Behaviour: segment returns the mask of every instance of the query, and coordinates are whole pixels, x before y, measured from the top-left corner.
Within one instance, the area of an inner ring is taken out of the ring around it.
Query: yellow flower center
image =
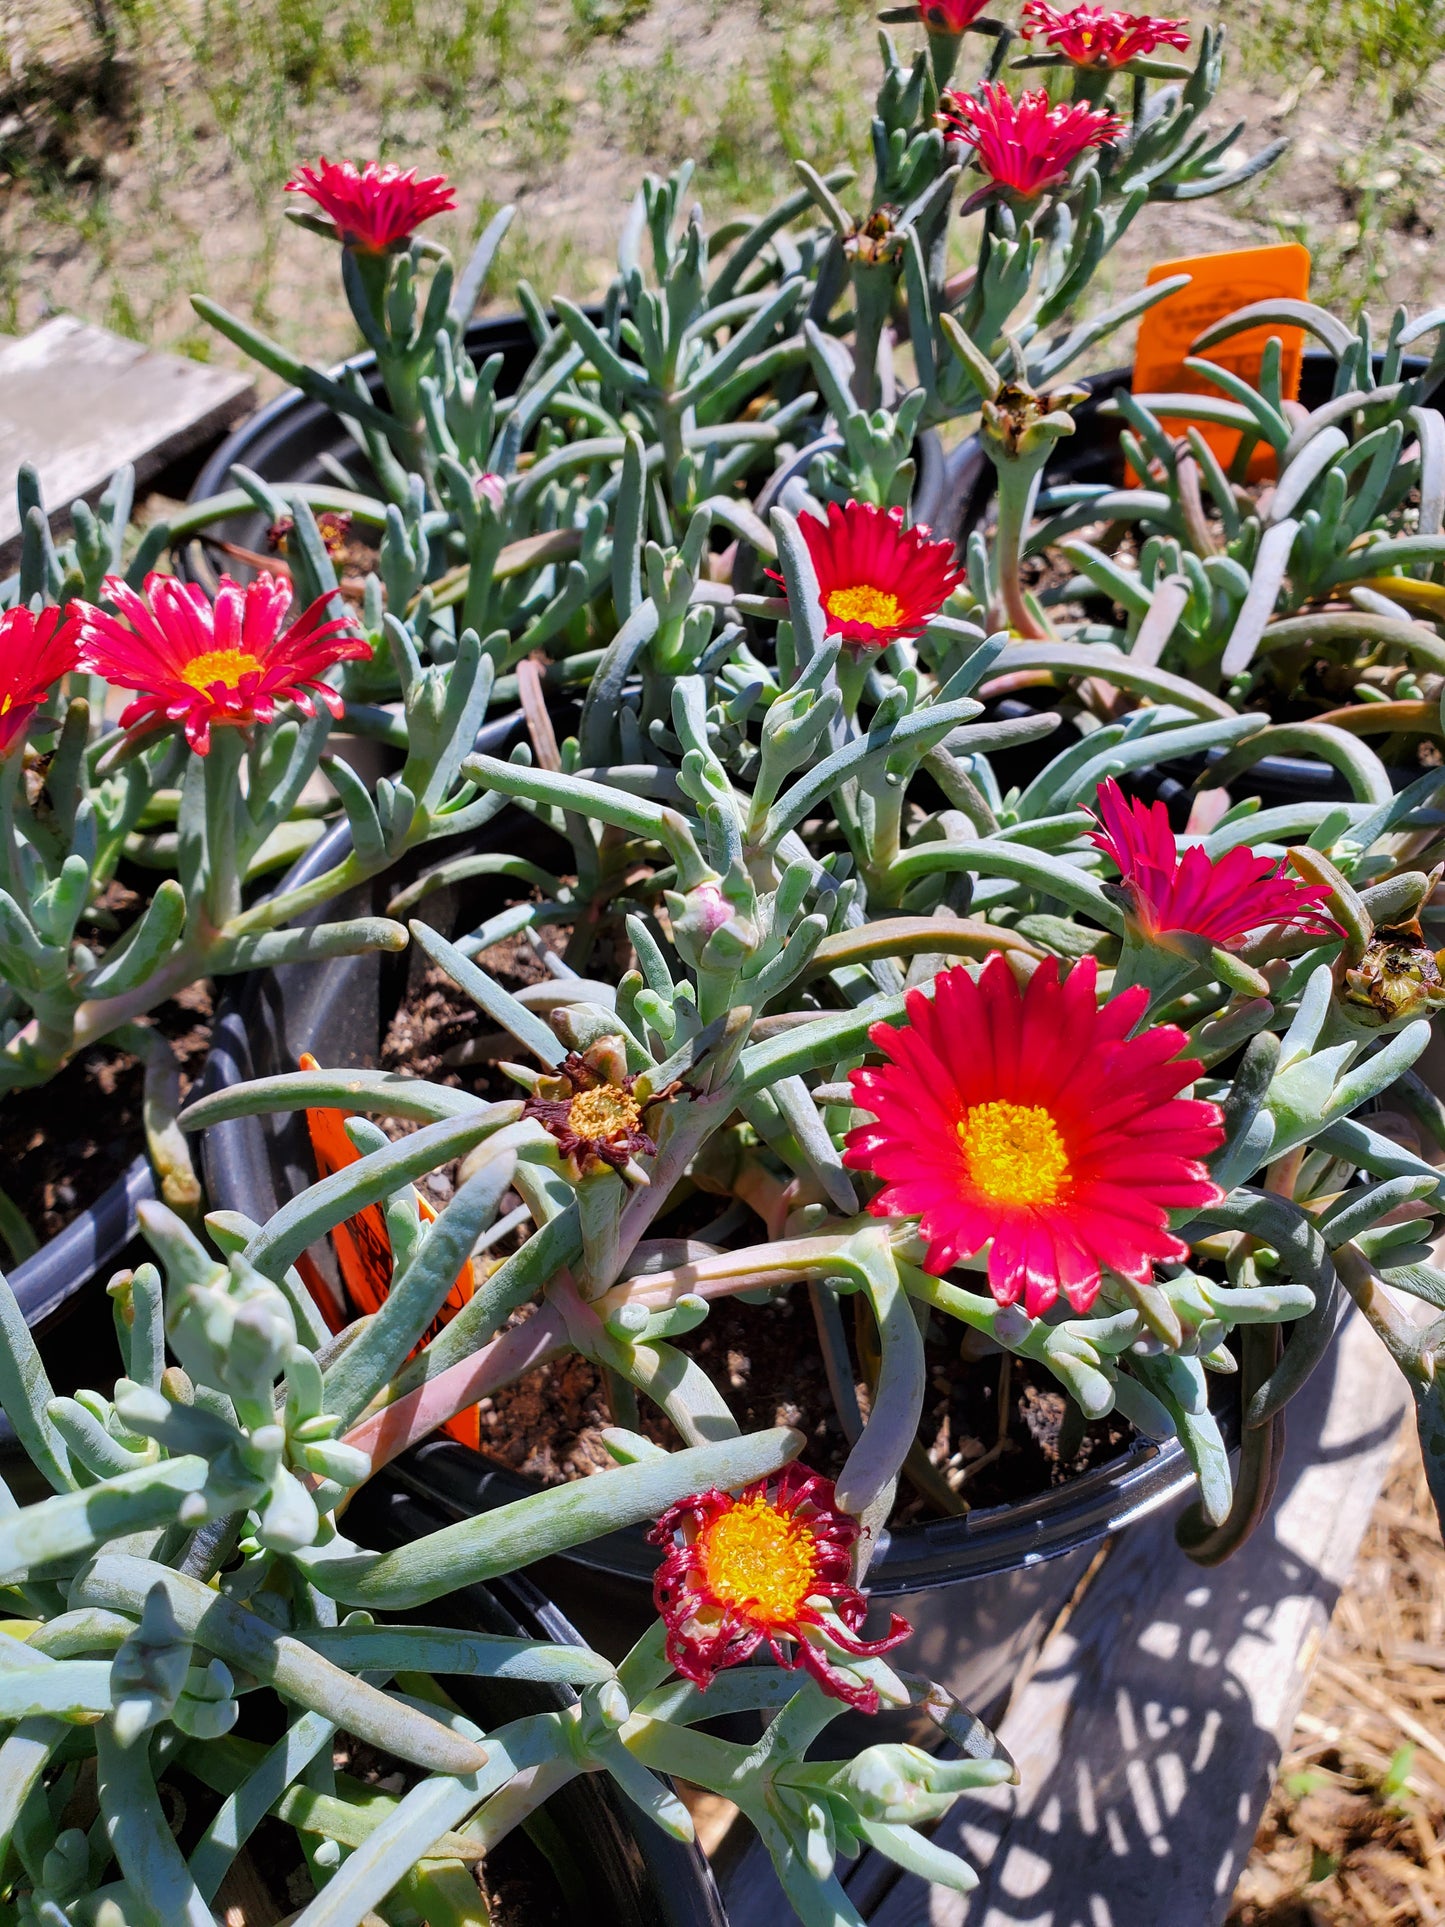
[[[1068,1154],[1054,1119],[1045,1107],[1015,1104],[1006,1100],[994,1100],[970,1107],[957,1127],[971,1184],[990,1202],[1009,1205],[1045,1205],[1054,1203],[1068,1174]]]
[[[733,1506],[708,1526],[701,1537],[702,1569],[708,1588],[720,1605],[748,1609],[754,1618],[777,1624],[791,1623],[808,1597],[817,1571],[814,1538],[804,1525],[778,1512],[763,1496]]]
[[[898,598],[891,593],[865,583],[831,590],[826,599],[825,606],[828,614],[839,621],[864,623],[879,629],[893,626],[900,620],[901,608]]]
[[[578,1137],[598,1142],[607,1142],[641,1126],[641,1111],[633,1097],[621,1087],[603,1084],[581,1093],[571,1101],[568,1112],[568,1125]]]
[[[180,672],[182,681],[192,687],[205,692],[218,683],[229,689],[237,689],[244,674],[262,671],[263,665],[252,653],[234,649],[221,649],[210,651],[191,659]]]

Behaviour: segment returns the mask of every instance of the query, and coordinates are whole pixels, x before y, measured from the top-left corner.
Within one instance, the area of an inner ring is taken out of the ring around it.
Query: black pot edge
[[[293,413],[314,411],[317,415],[330,415],[334,412],[306,396],[302,390],[288,386],[236,426],[202,466],[187,499],[194,504],[226,491],[228,472],[256,437]],[[524,335],[534,340],[527,318],[518,311],[472,319],[465,330],[469,353],[486,355],[510,340],[518,343]],[[375,352],[365,349],[327,372],[333,380],[341,380],[354,371],[370,382],[380,380]],[[584,312],[595,322],[600,322],[604,313],[598,305],[584,305]]]
[[[35,1253],[6,1276],[27,1328],[34,1332],[61,1311],[78,1310],[77,1300],[138,1233],[137,1205],[155,1196],[154,1174],[147,1158],[142,1154],[89,1206]],[[9,1416],[0,1410],[0,1456],[14,1454],[19,1438]]]
[[[715,1878],[699,1846],[678,1841],[632,1809],[625,1796],[602,1775],[586,1775],[564,1790],[608,1837],[610,1862],[635,1875],[637,1888],[626,1895],[628,1927],[718,1927],[729,1927]],[[449,1595],[449,1615],[480,1620],[479,1630],[543,1638],[555,1644],[582,1647],[587,1644],[556,1604],[522,1573],[511,1573]],[[450,1522],[427,1489],[397,1478],[389,1467],[369,1490],[368,1522],[379,1529],[365,1536],[400,1545]],[[570,1688],[529,1685],[528,1696],[551,1701],[559,1709],[577,1698]],[[468,1681],[458,1678],[449,1682],[453,1697],[465,1708]]]
[[[146,1155],[141,1154],[89,1206],[29,1258],[8,1273],[8,1281],[28,1326],[33,1328],[74,1298],[136,1235],[138,1204],[155,1197],[154,1175]]]
[[[945,479],[937,484],[938,504],[934,517],[946,529],[954,526],[943,518],[951,511],[958,516],[958,540],[961,545],[984,503],[980,499],[988,489],[989,466],[977,434],[969,435],[943,457]],[[1265,786],[1302,791],[1304,800],[1342,801],[1328,794],[1338,773],[1329,764],[1312,758],[1277,755],[1263,758],[1251,767],[1256,781]],[[1082,378],[1079,384],[1090,396],[1083,425],[1086,433],[1098,401],[1132,385],[1132,369],[1121,366]],[[1404,788],[1422,772],[1386,765],[1396,791]],[[1406,365],[1415,373],[1423,373],[1428,365],[1423,358],[1406,357]],[[1322,350],[1305,350],[1306,361],[1331,359]],[[1226,753],[1223,749],[1209,753],[1214,762]],[[1434,401],[1438,387],[1426,401]]]
[[[51,1316],[80,1291],[137,1233],[136,1206],[155,1197],[154,1173],[143,1153],[90,1205],[41,1248],[5,1275],[29,1327]],[[301,406],[323,410],[297,389],[287,388],[249,416],[232,431],[203,465],[188,499],[196,502],[221,491],[230,469],[257,432]],[[524,316],[508,314],[471,323],[469,333],[474,340],[491,334],[501,336],[528,327]],[[365,373],[375,368],[375,354],[366,350],[330,371],[337,379],[353,368]],[[476,741],[479,751],[503,746],[484,741],[485,727]]]
[[[868,1579],[877,1596],[893,1596],[1023,1569],[1102,1539],[1184,1494],[1193,1484],[1193,1474],[1177,1439],[1157,1445],[1141,1439],[1116,1459],[1032,1501],[905,1527],[882,1538]],[[201,1151],[207,1193],[215,1207],[236,1208],[255,1218],[274,1210],[274,1186],[261,1118],[245,1117],[214,1126],[203,1135]],[[218,1011],[201,1089],[209,1094],[253,1075],[246,1016],[260,997],[264,973],[250,973],[227,988]],[[562,1556],[571,1566],[649,1585],[656,1559],[638,1527]],[[537,1486],[495,1467],[468,1448],[440,1441],[425,1450],[453,1450],[467,1460],[470,1496],[453,1517],[537,1491]],[[341,821],[300,858],[286,885],[299,885],[338,860],[350,838],[347,825]]]
[[[1191,1491],[1195,1478],[1176,1439],[1159,1446],[1140,1440],[1112,1461],[1032,1500],[882,1533],[867,1579],[869,1593],[876,1598],[894,1598],[1027,1570],[1108,1537]],[[433,1499],[453,1522],[536,1493],[538,1485],[452,1440],[431,1439],[396,1463],[396,1476],[412,1490]],[[560,1564],[650,1590],[659,1556],[637,1527],[619,1531],[560,1555]]]

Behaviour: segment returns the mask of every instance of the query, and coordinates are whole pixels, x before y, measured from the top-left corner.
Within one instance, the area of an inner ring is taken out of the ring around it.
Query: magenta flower
[[[0,759],[6,758],[17,745],[23,745],[27,729],[53,684],[77,667],[79,630],[73,610],[49,605],[36,612],[21,604],[0,614]]]
[[[444,175],[417,179],[416,170],[370,161],[359,170],[351,161],[330,162],[322,155],[314,166],[300,166],[296,178],[286,183],[286,192],[309,196],[334,223],[339,240],[361,253],[382,255],[407,241],[422,221],[455,208],[455,192]]]
[[[989,0],[919,0],[919,17],[927,32],[960,37],[984,12]]]
[[[1117,783],[1109,778],[1097,789],[1099,829],[1092,833],[1093,843],[1116,863],[1134,922],[1147,940],[1157,940],[1173,931],[1188,932],[1225,947],[1239,943],[1253,931],[1272,925],[1281,925],[1324,938],[1344,936],[1343,928],[1321,908],[1329,891],[1289,876],[1282,861],[1273,862],[1240,845],[1216,860],[1196,845],[1179,854],[1163,802],[1148,807],[1137,798],[1127,802]]]
[[[180,722],[195,753],[208,754],[213,724],[241,725],[272,720],[277,702],[292,701],[307,717],[315,715],[314,694],[338,717],[342,712],[341,697],[319,678],[336,661],[367,658],[371,651],[346,618],[327,618],[328,596],[319,597],[288,624],[292,600],[290,583],[263,572],[244,587],[224,576],[213,606],[200,586],[152,572],[141,595],[117,577],[107,577],[104,590],[119,614],[77,602],[83,666],[111,683],[142,692],[121,714],[121,727]]]
[[[1089,5],[1081,5],[1059,12],[1044,0],[1026,0],[1023,10],[1022,35],[1027,40],[1041,35],[1050,47],[1078,66],[1116,70],[1138,56],[1146,56],[1165,45],[1186,50],[1190,42],[1187,20],[1108,11]]]
[[[883,648],[902,637],[916,638],[941,608],[963,577],[952,542],[934,538],[925,525],[903,526],[903,511],[852,501],[844,505],[828,503],[826,522],[809,513],[799,517],[799,527],[814,567],[828,635],[838,635],[854,652]]]
[[[926,1269],[938,1275],[988,1246],[988,1281],[995,1300],[1041,1316],[1062,1296],[1081,1314],[1094,1303],[1103,1267],[1145,1284],[1156,1261],[1183,1261],[1189,1248],[1168,1229],[1171,1209],[1209,1205],[1221,1196],[1202,1162],[1224,1139],[1219,1108],[1183,1095],[1202,1067],[1178,1056],[1185,1034],[1168,1024],[1131,1036],[1148,1003],[1148,991],[1137,985],[1097,1007],[1095,961],[1084,958],[1061,980],[1053,957],[1040,965],[1023,991],[1004,957],[995,953],[975,979],[963,965],[938,974],[931,1000],[920,988],[909,991],[904,1025],[875,1024],[868,1034],[888,1064],[850,1073],[855,1103],[878,1120],[849,1132],[844,1163],[886,1180],[868,1209],[875,1216],[917,1217],[928,1246]]]
[[[946,91],[939,106],[946,140],[974,147],[980,168],[991,184],[1027,202],[1063,181],[1082,153],[1114,141],[1124,129],[1124,122],[1108,110],[1081,103],[1053,106],[1045,89],[1023,93],[1016,102],[1003,84],[984,85],[979,97]]]

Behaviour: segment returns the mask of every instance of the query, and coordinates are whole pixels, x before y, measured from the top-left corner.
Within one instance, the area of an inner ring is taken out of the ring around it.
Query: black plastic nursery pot
[[[91,1285],[97,1286],[98,1315],[109,1315],[100,1289],[137,1232],[136,1206],[155,1195],[153,1173],[142,1154],[90,1205],[38,1251],[6,1275],[29,1326],[49,1326],[71,1316]],[[364,466],[364,458],[335,416],[294,389],[286,391],[246,420],[206,461],[191,490],[193,503],[227,491],[231,467],[239,461],[272,482],[329,483],[335,481],[323,457]],[[505,357],[497,392],[512,393],[533,357],[536,342],[521,315],[472,323],[466,337],[469,352],[479,362],[498,351]],[[235,545],[263,553],[266,545],[266,519],[250,509],[215,525],[214,532]],[[180,559],[193,579],[215,581],[196,540]],[[513,723],[509,720],[478,737],[478,749],[506,749],[512,740]],[[346,364],[361,371],[375,394],[381,387],[374,356],[367,353]],[[225,567],[245,577],[246,565],[228,559]],[[0,1414],[0,1442],[6,1437],[7,1422]]]
[[[191,504],[208,500],[232,489],[231,468],[239,463],[273,484],[341,486],[333,464],[339,463],[364,487],[372,481],[365,455],[335,414],[297,390],[287,389],[251,416],[212,454],[197,477],[189,498]],[[464,336],[468,352],[476,364],[499,352],[504,360],[495,388],[500,397],[513,394],[537,349],[527,321],[518,314],[471,322]],[[211,526],[210,534],[254,553],[266,554],[267,518],[250,505]],[[213,582],[218,570],[212,568],[198,539],[188,543],[181,560],[187,574],[203,582]],[[367,351],[342,365],[362,375],[373,397],[383,397],[382,383],[375,356]],[[243,578],[250,572],[244,563],[227,557],[224,569]]]
[[[109,1381],[120,1368],[106,1286],[113,1273],[150,1255],[140,1247],[136,1206],[155,1195],[154,1175],[147,1157],[139,1155],[98,1197],[33,1254],[5,1275],[25,1321],[35,1338],[56,1390],[68,1393],[80,1385]],[[21,1500],[43,1496],[49,1489],[29,1477],[31,1469],[8,1416],[0,1411],[0,1473]]]
[[[61,1314],[96,1276],[109,1268],[137,1234],[136,1206],[155,1196],[154,1176],[148,1159],[143,1155],[136,1157],[99,1197],[30,1257],[6,1274],[27,1325],[37,1327]]]
[[[951,1689],[978,1706],[1003,1687],[1039,1629],[1066,1600],[1093,1545],[1189,1490],[1193,1476],[1177,1441],[1156,1445],[1140,1438],[1105,1463],[1034,1499],[903,1527],[884,1537],[868,1577],[871,1591],[887,1597],[919,1625],[936,1620],[941,1667],[952,1666]],[[291,1070],[306,1050],[328,1067],[372,1066],[405,985],[410,953],[287,966],[234,981],[218,1010],[202,1089],[209,1093],[246,1079]],[[593,1645],[612,1653],[629,1643],[651,1616],[651,1579],[658,1557],[638,1526],[549,1561],[541,1580]],[[201,1157],[210,1204],[263,1221],[315,1177],[303,1117],[295,1113],[279,1117],[247,1117],[215,1125],[203,1134]],[[412,1489],[451,1518],[465,1517],[538,1489],[529,1480],[462,1446],[438,1439],[406,1457],[401,1475]],[[337,861],[347,848],[347,827],[340,824],[300,860],[290,881],[300,883]],[[351,901],[331,906],[331,914],[375,914],[409,877],[403,868]],[[508,812],[487,826],[485,847],[517,849],[519,836],[547,835],[533,821]],[[446,904],[430,897],[421,913],[444,929]],[[456,927],[474,928],[476,904]],[[941,1604],[938,1589],[964,1587]]]
[[[726,1918],[714,1879],[700,1850],[673,1839],[635,1809],[606,1774],[589,1774],[563,1785],[542,1807],[524,1843],[539,1901],[554,1900],[559,1918],[586,1919],[596,1927],[726,1927]],[[436,1605],[392,1617],[486,1633],[577,1646],[586,1643],[559,1608],[525,1576],[514,1574],[460,1589]],[[347,1511],[347,1531],[361,1543],[382,1551],[449,1525],[451,1517],[405,1474],[405,1461],[360,1492]],[[488,1731],[510,1720],[564,1708],[576,1699],[567,1686],[448,1675],[442,1683],[463,1713]]]
[[[1045,469],[1041,489],[1081,483],[1123,485],[1126,464],[1120,447],[1121,419],[1100,413],[1101,404],[1132,384],[1132,371],[1122,366],[1082,380],[1088,398],[1074,410],[1075,432],[1056,443],[1056,453]],[[1258,798],[1264,807],[1351,800],[1353,793],[1343,776],[1331,765],[1314,758],[1276,755],[1262,758],[1230,785],[1233,795]],[[986,519],[994,495],[994,472],[973,435],[947,455],[948,480],[936,479],[933,485],[942,512],[934,523],[936,533],[955,533],[960,542]],[[1136,776],[1140,786],[1169,806],[1177,830],[1183,829],[1194,793],[1192,785],[1208,763],[1224,756],[1222,748],[1203,758],[1164,764]],[[1308,410],[1321,406],[1330,396],[1336,364],[1330,355],[1314,349],[1303,354],[1300,401]],[[1017,755],[1020,781],[1026,782],[1056,753],[1059,745],[1050,739]],[[1000,716],[1023,716],[1036,706],[1015,698],[1005,698],[992,712]],[[1397,791],[1422,774],[1419,768],[1396,767],[1388,770]],[[1424,359],[1406,357],[1402,372],[1413,377],[1425,373]]]

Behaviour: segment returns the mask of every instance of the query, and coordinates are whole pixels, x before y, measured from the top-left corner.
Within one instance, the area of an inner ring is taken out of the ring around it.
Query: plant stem
[[[995,456],[997,480],[997,515],[995,561],[999,589],[1010,630],[1017,636],[1031,640],[1048,640],[1049,630],[1038,622],[1027,601],[1020,576],[1023,545],[1043,462],[998,460]],[[993,453],[992,445],[986,440],[984,445]]]

